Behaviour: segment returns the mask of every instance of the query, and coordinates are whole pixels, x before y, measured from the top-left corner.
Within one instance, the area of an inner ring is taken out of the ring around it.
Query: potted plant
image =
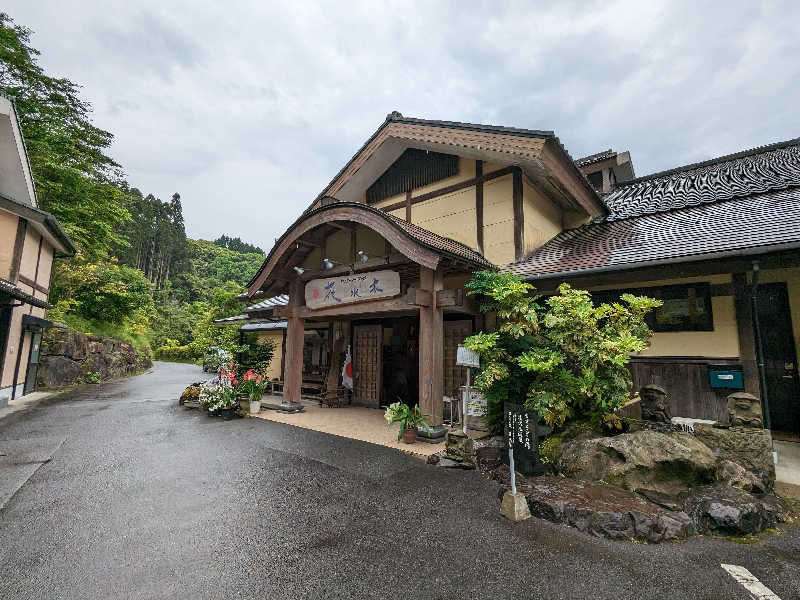
[[[422,413],[417,404],[413,408],[402,402],[395,402],[386,407],[386,411],[384,416],[390,427],[395,423],[399,423],[400,427],[398,434],[398,441],[402,440],[404,443],[411,444],[416,441],[417,432],[417,428],[421,426],[429,433],[430,429],[425,419],[430,416]]]
[[[256,414],[260,412],[261,408],[261,399],[268,385],[267,379],[260,374],[256,373],[253,369],[249,369],[242,377],[239,386],[239,390],[247,395],[249,402],[249,410],[250,414]]]
[[[238,381],[235,376],[235,372],[230,370],[221,372],[220,382],[208,387],[204,387],[201,391],[199,400],[202,406],[208,410],[210,416],[215,416],[220,415],[226,420],[233,418],[238,403],[237,396],[238,393],[236,388]]]
[[[220,385],[216,403],[215,402],[214,411],[218,411],[226,421],[232,419],[238,407],[238,401],[236,387],[229,385]]]

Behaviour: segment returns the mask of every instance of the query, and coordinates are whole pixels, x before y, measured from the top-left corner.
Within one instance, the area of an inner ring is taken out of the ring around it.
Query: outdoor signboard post
[[[538,438],[537,431],[538,415],[533,411],[527,409],[523,406],[505,402],[505,429],[506,445],[511,452],[512,448],[517,470],[526,475],[534,474],[542,470],[538,453]]]
[[[462,429],[465,435],[467,431],[467,411],[471,388],[471,368],[479,368],[480,364],[479,354],[459,344],[457,350],[456,365],[467,367],[467,382],[462,394]]]

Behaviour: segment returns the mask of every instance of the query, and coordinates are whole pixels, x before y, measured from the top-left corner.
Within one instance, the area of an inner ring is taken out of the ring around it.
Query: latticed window
[[[458,156],[415,149],[408,149],[367,189],[366,198],[368,203],[374,203],[389,197],[439,181],[458,174]]]

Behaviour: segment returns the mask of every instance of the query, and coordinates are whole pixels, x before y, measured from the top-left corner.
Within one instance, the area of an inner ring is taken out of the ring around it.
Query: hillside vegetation
[[[123,167],[107,154],[114,135],[93,125],[91,105],[80,96],[80,86],[67,79],[47,75],[38,63],[39,52],[30,45],[32,31],[0,12],[0,90],[15,102],[29,157],[41,208],[55,215],[80,250],[74,258],[56,260],[51,293],[49,318],[83,332],[116,337],[132,342],[139,350],[165,346],[186,348],[187,358],[197,358],[208,344],[233,345],[237,330],[212,326],[213,319],[241,312],[242,305],[235,299],[263,261],[263,250],[226,234],[214,242],[186,238],[180,194],[175,193],[166,202],[151,194],[146,195],[127,181]]]

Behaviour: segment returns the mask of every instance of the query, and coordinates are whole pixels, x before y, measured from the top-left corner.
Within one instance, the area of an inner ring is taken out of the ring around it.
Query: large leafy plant
[[[390,427],[395,423],[400,423],[400,427],[398,433],[398,442],[402,439],[403,432],[407,429],[415,429],[421,426],[429,433],[430,429],[426,419],[429,415],[422,413],[418,405],[411,407],[403,402],[395,402],[386,407],[384,417],[387,421]]]
[[[507,401],[524,405],[536,411],[547,424],[558,427],[570,420],[578,418],[620,426],[616,412],[627,400],[631,384],[630,373],[626,367],[630,354],[645,349],[652,334],[644,320],[645,315],[661,303],[651,298],[624,294],[619,302],[594,305],[588,292],[574,289],[563,283],[556,294],[548,298],[533,294],[535,288],[515,275],[482,271],[475,274],[466,287],[469,295],[477,296],[482,312],[497,314],[498,328],[492,333],[480,332],[466,339],[464,345],[480,354],[483,363],[474,383],[487,396],[489,426],[496,431],[502,427],[502,404]]]

